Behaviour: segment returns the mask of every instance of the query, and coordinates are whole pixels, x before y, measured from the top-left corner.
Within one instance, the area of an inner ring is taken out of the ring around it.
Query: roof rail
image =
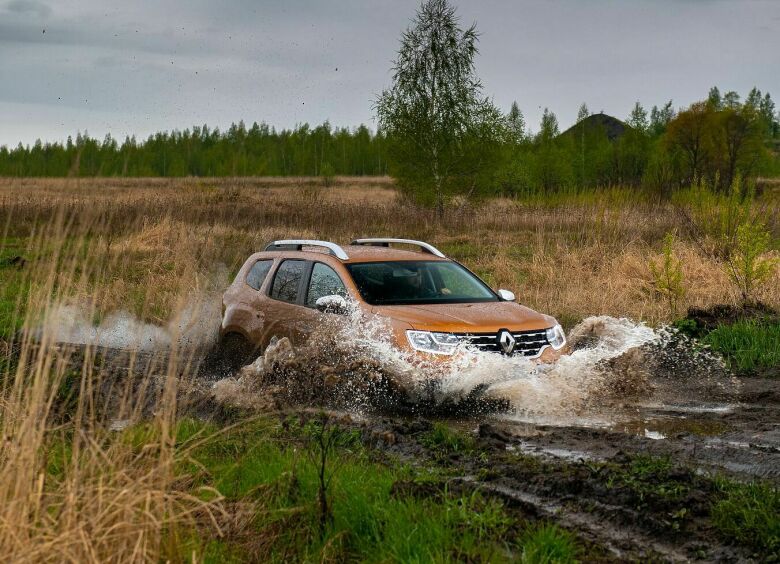
[[[335,256],[341,260],[348,260],[348,256],[341,246],[332,242],[317,240],[300,240],[294,239],[292,240],[279,240],[271,242],[266,246],[265,251],[277,251],[290,250],[301,251],[304,246],[313,246],[322,247],[328,249],[329,253]]]
[[[446,258],[444,254],[432,245],[421,241],[405,239],[391,238],[366,238],[362,239],[357,239],[352,241],[351,245],[364,245],[389,247],[390,243],[406,244],[420,247],[423,252],[429,253],[441,258]]]

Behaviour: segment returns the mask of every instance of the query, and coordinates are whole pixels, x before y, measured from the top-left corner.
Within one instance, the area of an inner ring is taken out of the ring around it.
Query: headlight
[[[546,329],[546,335],[547,339],[553,349],[558,350],[562,348],[566,344],[566,340],[564,332],[562,328],[559,324],[554,325],[556,326]]]
[[[455,335],[447,333],[443,333],[423,331],[407,330],[406,332],[409,343],[417,351],[439,354],[445,354],[450,355],[454,353],[460,339]]]

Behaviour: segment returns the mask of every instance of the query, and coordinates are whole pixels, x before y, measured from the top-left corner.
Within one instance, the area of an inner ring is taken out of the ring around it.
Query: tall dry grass
[[[8,218],[6,239],[21,245],[54,215],[64,213],[77,224],[87,215],[102,218],[84,229],[90,239],[102,241],[91,249],[95,263],[107,264],[99,279],[88,280],[84,292],[100,296],[101,312],[122,307],[158,324],[170,317],[184,273],[183,265],[192,266],[190,287],[208,285],[216,269],[232,275],[245,258],[270,239],[288,237],[311,237],[345,242],[357,236],[401,236],[429,240],[488,279],[493,285],[512,288],[525,304],[570,320],[596,314],[626,316],[656,323],[670,320],[671,315],[652,290],[649,262],[659,257],[665,234],[675,231],[687,292],[683,307],[735,302],[737,298],[715,253],[713,236],[693,225],[685,203],[658,203],[629,190],[607,190],[551,198],[501,199],[453,211],[443,224],[436,221],[432,213],[410,206],[396,196],[386,179],[339,179],[335,187],[311,192],[309,185],[317,180],[185,179],[95,179],[91,180],[5,180],[0,183],[0,217]],[[780,236],[780,220],[775,199],[757,203],[776,239]],[[756,297],[771,305],[780,306],[777,275]],[[705,226],[714,222],[724,202],[713,198],[707,205],[712,218],[698,211],[697,221]],[[49,260],[50,248],[28,260]]]
[[[172,347],[157,358],[142,358],[130,351],[122,378],[97,361],[97,349],[89,343],[83,346],[57,343],[58,306],[68,302],[77,303],[87,319],[96,316],[104,305],[100,288],[121,265],[121,251],[112,255],[103,235],[92,235],[106,227],[100,211],[82,210],[77,215],[61,210],[29,227],[24,254],[36,258],[17,274],[30,292],[18,295],[14,314],[22,317],[21,330],[8,339],[0,367],[0,554],[12,562],[152,562],[180,556],[197,523],[215,526],[221,509],[219,496],[214,491],[206,498],[181,485],[182,473],[175,470],[185,462],[193,445],[177,445],[175,434],[180,383],[191,373],[192,353],[172,339]],[[192,265],[183,265],[183,272],[194,272]],[[182,311],[182,297],[172,310]],[[143,420],[143,425],[123,428]]]

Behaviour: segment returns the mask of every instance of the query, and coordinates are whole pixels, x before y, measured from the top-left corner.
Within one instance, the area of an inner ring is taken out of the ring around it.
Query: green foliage
[[[673,327],[682,333],[690,337],[701,337],[701,329],[695,320],[687,318],[683,318],[675,320],[672,324]]]
[[[504,511],[503,503],[496,499],[485,498],[476,490],[469,495],[458,498],[451,497],[445,498],[445,510],[459,526],[463,526],[473,531],[479,541],[493,538],[503,538],[507,533],[513,521]]]
[[[524,537],[522,544],[522,550],[521,563],[526,564],[556,564],[573,563],[578,561],[578,549],[573,535],[567,531],[553,524],[545,524],[529,530]]]
[[[755,321],[740,321],[733,324],[720,326],[706,335],[702,340],[714,350],[722,354],[728,359],[733,367],[740,372],[747,372],[780,366],[780,323],[762,323]]]
[[[755,176],[768,157],[764,142],[764,127],[757,111],[749,104],[741,105],[733,96],[720,108],[711,102],[698,102],[681,112],[667,124],[663,146],[674,171],[673,178],[676,185],[689,185],[703,179],[720,191],[727,192],[737,177],[748,178]]]
[[[518,107],[517,102],[513,102],[511,106],[509,114],[507,116],[507,127],[509,135],[509,140],[511,143],[518,144],[522,143],[525,139],[527,134],[525,121],[523,113]]]
[[[189,550],[214,561],[319,561],[326,560],[384,562],[478,561],[509,561],[507,550],[526,555],[527,562],[569,562],[578,552],[572,536],[552,526],[532,530],[517,539],[517,522],[500,502],[477,491],[454,495],[444,486],[436,493],[421,496],[401,494],[392,487],[399,482],[409,483],[411,468],[373,462],[357,443],[357,435],[316,418],[301,425],[296,417],[281,426],[262,418],[220,430],[212,425],[190,420],[178,424],[177,444],[196,446],[181,471],[190,469],[196,477],[192,487],[213,486],[238,507],[257,504],[246,529],[228,533],[217,541],[206,538],[192,538]],[[331,455],[339,462],[329,491],[332,513],[322,537],[318,533],[318,516],[319,463],[305,453],[317,436],[339,435]],[[465,444],[440,430],[434,434],[436,443],[459,449]]]
[[[334,184],[335,180],[335,169],[328,161],[322,164],[320,171],[320,177],[325,187],[330,187]]]
[[[93,139],[83,132],[63,143],[36,143],[30,146],[0,147],[0,176],[86,177],[279,176],[318,176],[326,186],[338,175],[395,175],[402,190],[421,203],[438,206],[467,197],[481,197],[499,193],[512,196],[535,194],[546,195],[576,189],[612,186],[644,186],[663,198],[700,181],[719,193],[728,194],[736,180],[780,175],[780,156],[776,149],[780,136],[780,126],[771,97],[754,88],[741,104],[737,93],[720,94],[676,113],[671,101],[648,112],[637,102],[627,124],[603,114],[587,114],[587,107],[582,107],[575,125],[562,133],[555,114],[547,108],[537,135],[532,135],[516,102],[505,116],[484,96],[473,66],[478,36],[473,28],[462,30],[452,8],[443,0],[432,0],[423,6],[411,28],[404,33],[395,69],[395,84],[376,101],[380,127],[375,134],[365,126],[335,128],[328,123],[277,130],[264,123],[232,124],[225,131],[204,126],[157,133],[144,140]],[[441,31],[436,44],[430,37],[433,29]]]
[[[775,486],[764,483],[750,483],[744,484],[727,481],[723,481],[720,485],[724,497],[714,505],[711,512],[712,521],[716,529],[728,539],[749,547],[760,555],[762,561],[777,561],[780,557],[780,491]]]
[[[433,429],[425,434],[420,441],[423,445],[427,447],[445,454],[472,452],[475,447],[474,440],[471,436],[456,431],[446,424],[438,422],[434,424]]]
[[[689,485],[685,480],[685,476],[678,476],[674,471],[674,466],[670,458],[645,455],[639,455],[632,458],[629,468],[617,470],[610,478],[608,482],[609,487],[630,489],[636,496],[638,509],[642,508],[649,498],[653,497],[667,500],[680,500],[689,490]],[[672,527],[676,529],[680,524],[671,522]]]
[[[324,538],[328,523],[332,521],[332,508],[328,501],[330,483],[339,466],[338,451],[359,445],[357,432],[344,430],[341,426],[333,424],[327,415],[322,413],[315,419],[309,421],[304,429],[304,433],[308,440],[308,451],[317,471],[318,483],[319,523],[320,538]]]
[[[766,283],[771,277],[780,260],[776,258],[768,258],[764,256],[770,248],[770,234],[762,223],[748,221],[739,225],[736,230],[735,244],[725,263],[726,272],[740,294],[743,303],[750,303],[754,297],[754,292]]]
[[[650,268],[653,279],[653,286],[656,292],[667,300],[671,316],[676,316],[679,304],[687,292],[683,279],[682,265],[681,261],[674,256],[673,245],[674,247],[674,233],[668,233],[665,237],[663,251],[663,262],[659,265],[654,261],[650,261]]]
[[[586,103],[583,102],[580,107],[578,111],[577,119],[577,123],[579,123],[590,115],[590,113]]]
[[[387,135],[391,173],[408,196],[419,203],[435,207],[440,218],[448,202],[457,196],[468,197],[479,196],[490,183],[507,135],[505,118],[487,97],[483,97],[481,84],[475,73],[474,57],[477,52],[478,35],[475,28],[462,29],[453,7],[445,0],[426,0],[419,8],[410,28],[404,32],[393,70],[393,86],[381,94],[375,106],[380,129]]]
[[[687,189],[677,192],[672,198],[672,202],[690,223],[691,235],[699,245],[704,245],[706,239],[713,240],[716,246],[712,251],[716,259],[727,261],[731,257],[738,245],[737,233],[740,226],[748,224],[762,224],[766,216],[756,205],[754,182],[748,183],[743,191],[741,178],[737,176],[733,181],[728,193],[715,192],[705,180],[699,180]]]
[[[364,124],[354,128],[334,128],[327,122],[317,126],[302,124],[293,129],[277,130],[264,123],[254,123],[249,129],[241,122],[223,131],[203,125],[183,130],[157,133],[142,141],[130,137],[119,143],[109,136],[102,142],[82,133],[64,143],[36,143],[32,146],[19,146],[10,150],[0,146],[0,176],[79,177],[106,176],[138,177],[151,176],[174,177],[193,176],[324,176],[321,169],[328,163],[334,175],[383,175],[387,173],[387,166],[384,134],[373,134]]]

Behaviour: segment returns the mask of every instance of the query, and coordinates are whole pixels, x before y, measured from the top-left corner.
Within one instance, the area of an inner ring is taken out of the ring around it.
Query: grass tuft
[[[553,524],[544,524],[528,531],[522,541],[522,554],[521,563],[526,564],[565,564],[578,562],[578,548],[573,535],[567,531]]]
[[[761,323],[754,321],[740,321],[730,325],[722,325],[712,331],[704,337],[703,341],[716,351],[724,355],[730,362],[733,368],[740,372],[751,372],[762,369],[770,368],[780,365],[780,323]]]
[[[775,486],[764,483],[738,483],[725,481],[720,484],[724,497],[713,506],[711,513],[713,525],[727,539],[749,547],[760,555],[764,561],[777,561],[780,557],[780,490]]]

